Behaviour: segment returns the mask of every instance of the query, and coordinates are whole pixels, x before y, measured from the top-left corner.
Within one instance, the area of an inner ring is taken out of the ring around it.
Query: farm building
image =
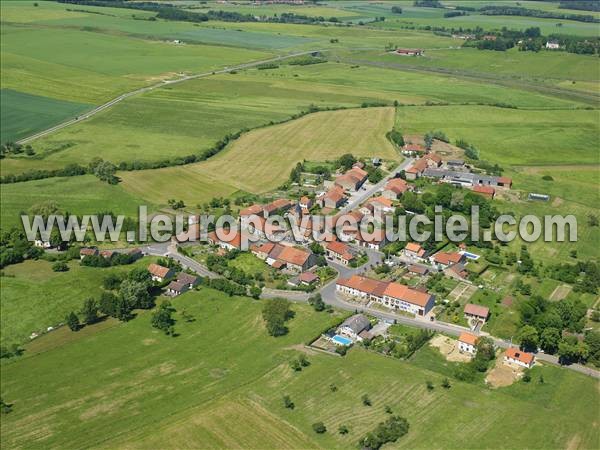
[[[180,272],[177,276],[177,281],[181,283],[182,283],[188,287],[188,289],[193,289],[199,282],[199,278],[196,276],[189,274],[185,272]]]
[[[395,53],[402,56],[422,56],[424,53],[424,51],[420,49],[404,49],[398,48],[400,49],[396,49]]]
[[[166,290],[168,295],[175,297],[176,296],[180,295],[188,290],[189,288],[188,284],[185,283],[181,281],[178,281],[174,280],[169,283]]]
[[[430,168],[426,168],[421,173],[422,177],[435,178],[442,182],[466,187],[481,186],[487,186],[509,188],[512,186],[512,180],[507,177],[499,177],[473,173]]]

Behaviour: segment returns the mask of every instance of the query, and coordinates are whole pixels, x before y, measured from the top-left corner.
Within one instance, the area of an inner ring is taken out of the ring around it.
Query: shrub
[[[317,422],[312,425],[313,430],[317,433],[320,434],[326,433],[325,432],[327,431],[326,427],[323,422]]]

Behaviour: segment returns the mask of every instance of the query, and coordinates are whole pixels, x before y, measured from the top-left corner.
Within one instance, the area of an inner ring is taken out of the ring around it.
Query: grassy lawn
[[[102,182],[92,175],[72,177],[54,178],[2,185],[1,198],[2,209],[0,217],[1,228],[6,229],[12,226],[21,224],[20,213],[28,211],[30,207],[48,201],[55,201],[61,210],[73,214],[92,214],[107,211],[111,211],[116,214],[122,214],[132,217],[136,215],[141,202],[133,195],[127,192],[119,185],[112,185]],[[153,210],[155,203],[147,202],[149,211]]]
[[[326,326],[331,319],[327,314],[311,312],[307,306],[293,305],[297,315],[289,324],[291,334],[277,339],[267,336],[260,317],[260,302],[242,298],[231,298],[207,289],[175,298],[174,306],[195,316],[196,322],[177,321],[178,338],[166,337],[151,328],[147,313],[130,322],[92,333],[41,353],[26,352],[23,358],[1,366],[3,398],[13,404],[13,412],[3,420],[2,437],[6,446],[90,446],[159,448],[182,447],[201,441],[208,447],[256,446],[274,448],[348,448],[385,418],[384,405],[408,419],[411,431],[396,444],[408,448],[425,446],[468,447],[475,440],[480,447],[506,447],[506,428],[524,447],[563,448],[574,442],[583,448],[593,447],[599,436],[595,421],[599,394],[592,379],[564,369],[543,366],[534,370],[534,381],[543,372],[545,384],[532,383],[491,390],[478,383],[463,383],[453,380],[449,391],[439,386],[448,369],[424,347],[408,363],[388,358],[355,348],[343,359],[320,354],[307,355],[312,365],[294,374],[288,362],[298,354],[293,348]],[[322,420],[329,431],[321,436],[313,433],[311,424]],[[296,406],[294,410],[284,409],[282,395],[289,395]],[[337,434],[337,427],[343,424],[351,431],[346,435]],[[366,393],[374,405],[363,406],[360,399]],[[430,393],[425,387],[428,379],[437,387]],[[330,391],[329,384],[336,384],[337,392]],[[527,417],[527,427],[522,427],[522,417]],[[53,339],[52,333],[42,339]]]
[[[68,272],[55,272],[51,270],[52,263],[47,261],[28,261],[7,267],[2,271],[1,322],[2,333],[1,338],[2,345],[13,343],[23,343],[33,332],[42,333],[46,328],[63,322],[66,315],[73,310],[78,311],[86,298],[99,296],[103,280],[109,273],[121,273],[129,271],[134,267],[144,267],[152,261],[148,258],[144,258],[135,264],[108,268],[94,268],[80,266],[79,261],[70,261]]]
[[[1,125],[0,134],[0,139],[2,143],[9,141],[15,141],[51,126],[59,122],[76,116],[87,109],[91,109],[91,105],[76,103],[28,94],[8,89],[1,89],[0,94],[0,109],[1,113],[0,120]]]

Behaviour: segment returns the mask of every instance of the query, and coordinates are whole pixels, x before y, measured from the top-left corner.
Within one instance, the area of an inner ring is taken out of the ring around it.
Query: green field
[[[443,130],[452,141],[461,138],[476,146],[481,152],[481,159],[502,165],[519,165],[598,164],[597,136],[600,132],[599,116],[597,111],[579,110],[519,110],[481,106],[451,106],[447,107],[428,107],[398,108],[397,126],[407,134],[422,133],[432,130]]]
[[[30,207],[44,202],[51,201],[55,202],[62,211],[74,214],[92,214],[107,211],[111,211],[116,214],[124,214],[131,217],[136,215],[140,201],[133,195],[127,192],[119,185],[109,185],[90,175],[86,176],[54,178],[11,184],[2,185],[1,194],[2,210],[0,216],[2,230],[21,224],[20,214],[28,211]],[[149,200],[149,211],[156,205]]]
[[[28,94],[3,88],[0,92],[0,121],[1,125],[0,134],[0,142],[14,141],[50,127],[58,122],[71,118],[86,110],[91,109],[91,105],[69,102]]]
[[[100,296],[103,279],[109,274],[126,272],[137,266],[144,267],[151,261],[146,257],[133,265],[110,268],[81,267],[78,261],[70,261],[68,272],[53,272],[51,262],[41,260],[37,261],[28,261],[5,268],[1,278],[2,287],[1,306],[1,323],[2,333],[0,342],[4,345],[25,342],[33,331],[39,334],[51,326],[55,326],[64,321],[66,315],[73,310],[79,311],[86,298]]]
[[[170,198],[180,198],[188,204],[195,205],[209,200],[214,197],[227,196],[238,190],[256,193],[261,193],[274,189],[286,181],[292,168],[301,160],[323,161],[337,158],[345,153],[353,153],[358,156],[377,156],[394,159],[398,155],[384,134],[392,128],[394,117],[393,108],[367,108],[315,113],[283,124],[258,129],[245,134],[222,152],[208,161],[185,166],[146,171],[122,172],[123,188],[139,197],[164,203]]]
[[[301,67],[285,65],[275,70],[250,70],[230,75],[218,75],[165,87],[124,101],[84,122],[69,127],[32,142],[41,159],[7,158],[2,161],[2,173],[19,173],[29,168],[53,168],[69,163],[85,163],[97,156],[116,162],[137,160],[148,161],[197,153],[212,145],[226,134],[284,119],[314,104],[320,106],[358,106],[364,102],[397,101],[408,104],[422,104],[426,102],[475,103],[493,103],[504,102],[527,108],[572,108],[576,103],[533,93],[436,75],[329,63]],[[594,119],[594,112],[580,111],[578,117],[590,117],[590,121]]]
[[[416,354],[413,361],[403,362],[354,348],[344,359],[320,354],[309,354],[310,366],[295,374],[287,362],[298,355],[299,345],[326,326],[329,315],[310,312],[306,306],[295,305],[296,317],[289,323],[291,334],[278,339],[266,336],[260,316],[260,303],[246,298],[229,298],[209,290],[184,295],[174,300],[175,307],[195,316],[194,323],[176,322],[177,338],[166,337],[150,327],[149,314],[143,313],[131,322],[79,337],[65,330],[41,338],[23,358],[2,366],[2,397],[13,404],[13,412],[2,420],[2,441],[7,447],[72,447],[87,446],[152,448],[185,447],[201,441],[205,447],[290,448],[351,448],[367,432],[386,417],[385,404],[410,421],[410,431],[395,446],[466,448],[477,442],[478,448],[510,447],[506,440],[506,429],[520,446],[542,448],[593,447],[598,440],[598,392],[594,380],[563,369],[544,367],[534,369],[534,380],[543,372],[546,384],[522,383],[493,391],[481,384],[470,384],[453,381],[449,391],[439,386],[447,371],[441,359],[431,356],[426,348]],[[321,436],[313,433],[311,424],[322,420],[329,431]],[[296,406],[294,410],[284,409],[281,396],[288,394]],[[368,394],[373,403],[371,407],[361,405],[361,395]],[[344,423],[351,432],[340,436],[336,428]],[[428,393],[424,381],[431,380],[437,387]],[[332,383],[337,387],[336,393],[329,390]],[[62,342],[57,348],[52,341]]]

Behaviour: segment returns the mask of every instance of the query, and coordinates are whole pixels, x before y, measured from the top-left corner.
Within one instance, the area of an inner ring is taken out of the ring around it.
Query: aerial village
[[[409,201],[423,196],[424,183],[434,186],[446,185],[472,192],[488,200],[511,189],[512,182],[509,178],[491,175],[473,168],[454,155],[433,151],[416,138],[402,147],[403,161],[383,161],[378,158],[351,161],[311,189],[297,190],[294,198],[274,198],[267,203],[249,203],[241,206],[235,227],[225,230],[226,239],[220,239],[216,229],[210,230],[202,241],[197,216],[190,216],[187,230],[172,240],[182,257],[193,256],[202,266],[202,273],[183,260],[175,268],[153,263],[147,266],[153,281],[162,285],[166,296],[178,296],[198,285],[202,276],[224,277],[240,282],[234,270],[223,270],[229,260],[251,259],[259,289],[253,296],[266,298],[281,297],[313,302],[317,295],[326,304],[357,312],[336,328],[325,333],[311,345],[315,348],[334,353],[343,353],[355,343],[385,337],[387,328],[399,320],[406,320],[418,327],[431,329],[433,324],[445,323],[460,333],[458,340],[452,342],[448,352],[468,358],[475,356],[479,337],[487,334],[483,328],[490,315],[489,307],[466,302],[457,312],[455,303],[436,292],[436,284],[453,282],[467,294],[482,288],[472,282],[470,266],[476,265],[480,255],[463,243],[393,243],[387,241],[381,218],[393,214],[401,207],[406,215],[418,213],[410,210]],[[358,222],[366,216],[378,219],[368,232],[343,227],[337,232],[325,228],[322,218],[329,217],[333,226],[343,215],[352,217]],[[511,367],[530,368],[534,362],[534,356],[510,346],[502,360]],[[274,224],[267,220],[276,215],[297,223],[296,233],[286,224]],[[83,248],[80,257],[99,254],[95,248]],[[104,251],[101,256],[111,258],[111,253]],[[370,177],[375,170],[379,176]]]

